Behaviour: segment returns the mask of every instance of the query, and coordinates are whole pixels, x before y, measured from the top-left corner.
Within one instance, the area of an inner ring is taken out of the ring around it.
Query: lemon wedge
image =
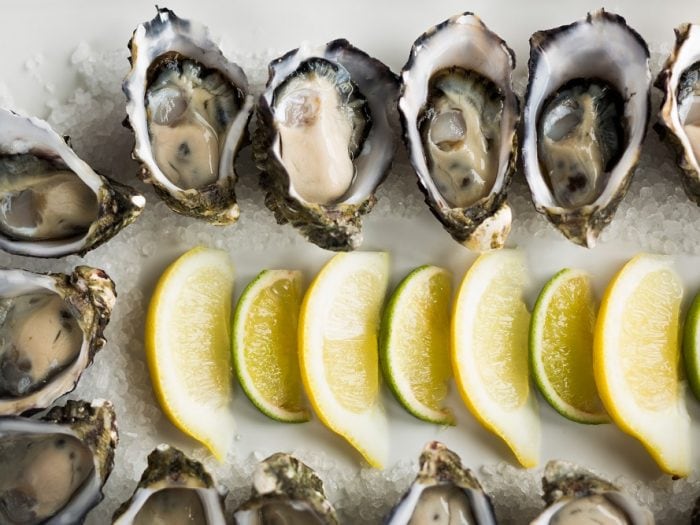
[[[680,380],[680,331],[679,318],[683,289],[669,258],[641,253],[628,262],[610,282],[604,296],[596,325],[594,343],[594,372],[601,399],[614,422],[624,431],[640,440],[662,469],[671,475],[686,476],[690,468],[690,421],[685,405],[683,388]]]
[[[145,349],[154,391],[165,414],[179,429],[205,445],[218,460],[224,459],[234,438],[235,426],[232,410],[232,376],[229,332],[234,275],[233,267],[228,254],[222,251],[199,247],[188,251],[168,267],[158,281],[147,312],[145,336]]]
[[[378,345],[377,339],[381,310],[388,282],[389,266],[388,254],[379,252],[353,252],[339,254],[332,258],[319,273],[307,291],[302,304],[299,326],[299,344],[302,379],[309,399],[317,415],[326,426],[343,437],[360,452],[371,466],[381,468],[387,461],[389,449],[388,423],[380,401],[379,380]]]
[[[520,463],[527,468],[537,466],[540,452],[541,430],[537,402],[529,383],[528,360],[528,334],[530,315],[523,298],[523,290],[528,280],[523,255],[515,250],[501,250],[481,255],[467,272],[455,298],[452,321],[452,364],[458,388],[466,405],[482,425],[502,438],[511,449]]]

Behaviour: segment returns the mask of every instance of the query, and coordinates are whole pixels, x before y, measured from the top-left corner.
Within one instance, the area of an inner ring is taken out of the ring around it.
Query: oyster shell
[[[623,17],[599,10],[572,24],[533,34],[530,41],[529,77],[523,119],[522,163],[536,209],[543,214],[571,241],[586,247],[593,247],[600,232],[611,220],[628,187],[639,157],[650,114],[650,90],[649,51],[642,37],[626,24]]]
[[[273,61],[269,67],[269,79],[257,107],[258,124],[254,134],[253,146],[256,163],[262,172],[261,185],[266,192],[265,202],[280,224],[288,222],[300,230],[312,242],[325,249],[346,251],[356,248],[361,242],[361,216],[369,212],[376,200],[374,193],[387,174],[395,152],[397,129],[395,106],[398,80],[385,65],[339,38],[320,48],[302,47],[289,52]]]
[[[38,274],[22,270],[0,269],[0,415],[15,415],[44,408],[74,388],[81,375],[105,343],[103,332],[109,320],[116,297],[113,281],[101,270],[85,266],[78,266],[71,275],[61,274]]]
[[[654,525],[653,516],[649,510],[640,506],[634,499],[618,490],[614,485],[571,463],[563,461],[550,461],[545,468],[543,480],[544,499],[548,507],[531,525],[574,525],[582,523],[596,523],[602,525]]]
[[[144,197],[131,188],[94,172],[45,121],[35,118],[25,117],[5,109],[0,109],[0,249],[13,253],[38,257],[59,257],[76,253],[82,255],[110,239],[121,229],[135,220],[145,205]]]
[[[32,525],[39,524],[62,525],[83,523],[85,515],[103,499],[102,488],[112,470],[118,435],[114,411],[110,402],[102,400],[89,402],[71,400],[63,407],[53,407],[42,420],[14,417],[0,418],[0,478],[0,523]]]
[[[465,13],[449,19],[428,30],[414,42],[408,61],[402,71],[399,105],[405,141],[413,167],[418,176],[419,185],[431,210],[455,240],[474,250],[480,251],[502,247],[510,231],[512,213],[506,201],[507,190],[514,170],[517,147],[516,129],[519,118],[519,101],[512,89],[511,75],[515,65],[515,55],[502,39],[487,28],[479,18],[471,13]]]
[[[214,525],[226,525],[223,504],[226,493],[225,489],[217,485],[201,463],[188,458],[178,449],[165,445],[160,445],[148,455],[148,466],[144,472],[132,497],[118,508],[113,517],[113,524],[124,525],[151,525],[183,523]]]
[[[683,24],[675,30],[676,38],[675,47],[654,84],[665,93],[659,116],[660,123],[655,126],[662,138],[667,138],[677,153],[678,163],[683,173],[682,181],[685,191],[693,201],[700,205],[700,24]]]
[[[229,224],[238,220],[239,212],[234,189],[237,176],[234,167],[235,158],[247,135],[247,125],[252,112],[253,98],[248,92],[248,83],[242,68],[227,60],[211,38],[206,27],[195,22],[177,17],[171,10],[159,8],[155,18],[138,26],[129,42],[131,69],[123,83],[123,90],[127,98],[128,121],[135,135],[134,158],[142,163],[140,178],[153,185],[156,192],[170,208],[179,213],[204,219],[215,224]]]
[[[259,464],[254,474],[252,497],[238,508],[234,515],[234,523],[238,525],[262,525],[270,523],[284,523],[290,525],[337,525],[338,521],[333,507],[326,498],[322,482],[313,470],[297,459],[288,454],[278,453],[271,456]]]
[[[491,501],[471,471],[463,467],[459,456],[440,443],[433,441],[425,447],[419,459],[420,467],[419,473],[408,491],[385,519],[384,525],[405,525],[419,523],[457,523],[481,525],[496,525],[496,520]]]

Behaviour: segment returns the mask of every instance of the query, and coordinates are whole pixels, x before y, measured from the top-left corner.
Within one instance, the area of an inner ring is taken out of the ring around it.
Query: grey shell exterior
[[[334,508],[327,499],[323,487],[323,482],[311,468],[289,454],[278,453],[269,457],[259,464],[254,476],[253,493],[251,498],[240,506],[234,515],[234,523],[241,523],[235,519],[238,512],[259,508],[267,502],[274,501],[288,501],[305,502],[314,513],[327,525],[337,525],[338,521]]]
[[[350,251],[358,247],[362,240],[362,216],[370,212],[376,201],[374,191],[358,204],[342,203],[331,205],[324,205],[304,203],[289,194],[290,180],[284,167],[271,150],[277,135],[274,125],[273,110],[263,94],[260,98],[256,110],[256,126],[253,136],[253,153],[256,164],[261,173],[260,186],[265,192],[265,204],[274,214],[278,224],[290,224],[301,231],[308,240],[325,249],[336,251]],[[369,64],[374,70],[376,75],[381,81],[395,85],[394,99],[398,90],[398,78],[382,63],[352,45],[346,39],[338,39],[328,43],[325,48],[328,53],[342,51],[355,56]],[[270,89],[275,67],[296,54],[299,50],[295,49],[276,59],[269,65],[269,78],[265,89]],[[375,188],[388,176],[392,162],[388,162],[375,184]],[[386,104],[395,107],[395,100]]]
[[[578,498],[601,493],[618,490],[614,485],[607,481],[594,475],[588,471],[568,462],[562,461],[552,461],[547,464],[542,481],[542,485],[544,493],[543,498],[546,504],[550,505],[563,498]]]
[[[700,205],[700,174],[695,170],[687,152],[673,129],[669,124],[671,117],[669,104],[670,98],[676,96],[675,87],[671,83],[671,73],[677,58],[679,51],[688,38],[691,24],[683,24],[674,30],[676,39],[675,46],[658,76],[654,85],[663,92],[663,98],[660,109],[660,119],[654,126],[655,131],[659,134],[660,138],[668,143],[676,155],[677,163],[682,171],[681,180],[685,191],[689,198],[698,205]]]

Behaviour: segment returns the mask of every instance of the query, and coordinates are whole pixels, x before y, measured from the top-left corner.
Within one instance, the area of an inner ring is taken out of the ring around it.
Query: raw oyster
[[[129,43],[131,70],[123,82],[123,90],[126,96],[128,120],[135,136],[134,158],[142,163],[140,177],[153,185],[157,193],[171,209],[181,214],[204,219],[215,224],[229,224],[238,220],[239,212],[234,189],[237,176],[234,167],[235,158],[247,135],[247,125],[253,109],[253,98],[248,92],[248,83],[242,68],[227,60],[211,38],[207,27],[192,21],[179,18],[170,10],[160,7],[155,18],[137,27]]]
[[[683,184],[686,192],[693,201],[700,205],[700,24],[684,24],[675,30],[676,36],[676,45],[656,81],[656,86],[665,93],[659,115],[660,123],[655,127],[663,138],[668,138],[678,155],[678,163],[683,172]]]
[[[16,415],[45,408],[61,396],[73,390],[82,373],[91,363],[96,353],[105,343],[103,332],[109,320],[116,297],[113,281],[101,270],[85,266],[78,266],[71,275],[61,274],[38,274],[22,270],[0,269],[0,415]]]
[[[470,470],[463,467],[459,456],[440,443],[433,441],[426,446],[419,459],[420,470],[409,490],[384,521],[385,525],[402,525],[430,523],[446,523],[484,525],[496,525],[496,520],[491,502]]]
[[[113,523],[121,525],[173,525],[177,524],[216,525],[225,525],[223,502],[226,494],[225,490],[217,485],[201,463],[188,458],[178,449],[165,445],[159,445],[148,457],[148,465],[132,497],[118,508],[113,517]]]
[[[85,515],[103,499],[102,488],[112,470],[118,435],[113,407],[108,401],[98,400],[91,403],[71,400],[63,407],[55,407],[41,420],[17,417],[0,418],[0,496],[0,523],[30,525],[40,524],[63,525],[83,523]]]
[[[545,468],[543,480],[544,499],[548,507],[541,515],[531,522],[531,525],[576,525],[592,523],[602,525],[654,525],[653,516],[649,510],[640,506],[633,498],[621,492],[612,484],[573,464],[563,461],[550,461]]]
[[[81,255],[107,241],[139,215],[145,204],[144,197],[131,188],[95,173],[45,121],[22,116],[5,109],[0,109],[0,249],[13,253],[39,257],[59,257],[76,253]]]
[[[533,34],[530,40],[529,78],[523,120],[522,162],[536,209],[543,214],[571,241],[586,247],[593,247],[600,232],[612,219],[615,211],[626,192],[639,157],[650,114],[650,90],[649,51],[642,37],[627,25],[622,17],[599,10],[572,24]]]
[[[312,469],[288,454],[278,453],[271,456],[259,464],[254,474],[252,497],[234,513],[234,523],[238,525],[265,525],[275,523],[282,523],[290,525],[337,525],[338,521],[334,509],[325,496],[322,482]]]
[[[476,15],[465,13],[449,19],[430,29],[414,42],[408,61],[402,71],[399,104],[405,142],[427,204],[455,240],[474,250],[482,251],[502,247],[510,231],[512,212],[506,201],[507,190],[514,170],[517,147],[516,129],[519,117],[519,101],[512,89],[511,76],[515,63],[514,54],[502,39],[488,29]]]
[[[384,65],[340,38],[318,49],[303,47],[290,51],[270,64],[268,81],[257,108],[258,123],[253,142],[255,160],[262,173],[261,185],[266,192],[265,202],[280,224],[288,222],[299,229],[312,242],[323,248],[333,250],[352,250],[361,244],[361,216],[369,212],[376,200],[374,192],[388,173],[396,147],[397,124],[395,106],[398,82],[396,76]]]

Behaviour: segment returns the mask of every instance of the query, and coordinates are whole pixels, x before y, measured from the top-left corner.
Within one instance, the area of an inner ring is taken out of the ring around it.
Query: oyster
[[[530,40],[529,78],[523,120],[522,163],[536,209],[547,217],[569,240],[586,247],[593,247],[600,232],[611,220],[630,183],[631,176],[638,161],[650,114],[650,90],[649,51],[642,37],[627,25],[622,17],[599,10],[572,24],[533,34]]]
[[[114,411],[111,403],[99,399],[91,404],[84,401],[68,401],[64,407],[55,407],[41,420],[17,417],[0,418],[0,484],[0,523],[30,525],[40,524],[57,525],[82,523],[86,514],[103,499],[102,488],[112,470],[118,435]]]
[[[257,108],[258,123],[253,140],[254,157],[262,174],[261,185],[266,192],[265,202],[280,224],[289,222],[300,230],[312,242],[323,248],[333,250],[352,250],[361,243],[361,216],[369,212],[376,200],[374,193],[387,174],[395,152],[397,130],[395,111],[398,78],[384,65],[342,39],[333,41],[318,49],[303,47],[290,51],[270,64],[268,81]]]
[[[0,415],[15,415],[44,408],[74,388],[82,373],[91,363],[96,353],[105,343],[103,332],[109,320],[116,297],[113,281],[101,270],[85,266],[78,266],[71,275],[61,274],[38,274],[22,270],[0,270]]]
[[[678,163],[683,172],[683,184],[686,192],[693,201],[700,205],[700,24],[684,24],[675,30],[676,36],[676,45],[656,81],[656,86],[664,92],[664,97],[659,114],[660,122],[656,127],[662,138],[668,138],[678,155]]]
[[[430,29],[414,42],[408,61],[402,71],[399,105],[405,141],[413,167],[418,176],[419,185],[431,210],[455,240],[474,250],[485,250],[502,247],[510,231],[512,213],[506,201],[507,190],[514,170],[517,146],[516,129],[519,117],[519,100],[512,90],[511,75],[515,65],[514,54],[502,39],[488,29],[478,17],[469,12],[449,19]]]
[[[201,463],[188,458],[178,449],[165,445],[159,445],[148,457],[148,465],[132,497],[118,508],[113,517],[113,523],[121,525],[169,525],[189,523],[199,525],[225,525],[223,502],[227,491],[217,485]]]
[[[127,99],[128,121],[135,135],[134,158],[142,163],[141,178],[154,186],[157,193],[171,209],[181,214],[204,219],[215,224],[235,223],[239,215],[234,188],[237,177],[234,167],[235,158],[247,135],[247,125],[253,109],[253,98],[248,92],[248,82],[241,68],[227,60],[211,38],[206,27],[195,22],[179,18],[169,9],[159,8],[155,18],[137,27],[129,43],[131,68],[122,86]]]
[[[24,117],[5,109],[0,109],[0,249],[13,253],[39,257],[59,257],[76,253],[81,255],[107,241],[139,215],[145,204],[144,197],[131,188],[94,172],[46,122],[35,118]]]
[[[234,523],[238,525],[265,525],[275,523],[283,523],[289,525],[337,525],[338,521],[334,509],[325,496],[322,482],[312,469],[288,454],[278,453],[271,456],[259,464],[254,474],[253,485],[253,496],[234,513]]]
[[[573,464],[563,461],[550,461],[545,468],[543,480],[544,499],[548,507],[541,515],[531,522],[531,525],[578,525],[582,524],[617,525],[654,525],[653,516],[649,510],[640,506],[633,498],[621,492],[612,484]]]
[[[427,444],[420,457],[420,470],[409,490],[384,521],[385,525],[409,525],[429,523],[437,523],[487,525],[496,525],[496,520],[491,502],[470,470],[463,467],[459,456],[440,443],[435,441]]]

